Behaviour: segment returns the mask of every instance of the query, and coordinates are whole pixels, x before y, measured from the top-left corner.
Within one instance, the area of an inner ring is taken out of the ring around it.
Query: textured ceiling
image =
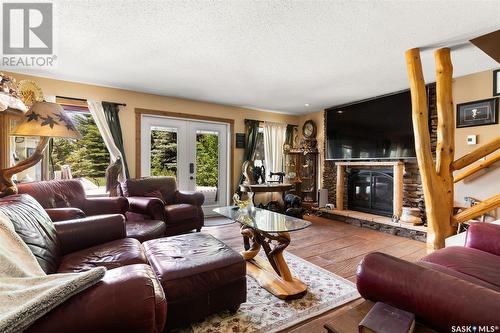
[[[15,71],[67,80],[83,82],[158,94],[289,113],[301,114],[348,102],[408,88],[403,51],[409,48],[460,44],[473,37],[500,28],[500,1],[301,1],[102,1],[54,1],[58,68],[45,70]],[[463,45],[452,53],[455,77],[500,66],[474,46]],[[422,54],[427,82],[434,80],[433,51],[427,50]]]

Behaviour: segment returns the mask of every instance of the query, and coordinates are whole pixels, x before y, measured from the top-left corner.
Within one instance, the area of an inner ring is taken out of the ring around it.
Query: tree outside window
[[[70,111],[66,110],[67,115],[70,117],[78,130],[82,135],[82,139],[78,140],[60,139],[53,138],[53,145],[51,157],[54,171],[61,170],[62,165],[69,165],[73,178],[85,178],[94,184],[98,187],[105,187],[105,173],[110,161],[110,156],[108,151],[93,118],[90,113]]]

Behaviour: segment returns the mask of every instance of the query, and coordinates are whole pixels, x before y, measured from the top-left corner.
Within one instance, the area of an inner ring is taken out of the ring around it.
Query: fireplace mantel
[[[389,166],[393,167],[394,178],[393,195],[393,215],[398,218],[401,216],[403,204],[403,185],[404,163],[401,161],[340,161],[335,163],[337,168],[336,200],[336,210],[344,210],[344,200],[345,178],[345,169],[347,166],[356,167],[372,167]]]

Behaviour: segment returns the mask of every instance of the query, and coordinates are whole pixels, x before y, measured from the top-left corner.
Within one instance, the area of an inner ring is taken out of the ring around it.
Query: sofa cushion
[[[145,197],[154,197],[159,199],[165,202],[165,197],[164,199],[162,192],[158,190],[154,190],[156,191],[149,192],[144,194]]]
[[[183,220],[194,219],[198,217],[198,207],[193,205],[187,204],[174,204],[165,206],[165,218],[167,224],[171,224],[182,223]]]
[[[58,270],[59,273],[85,271],[95,267],[101,266],[110,269],[133,264],[146,264],[147,260],[140,242],[138,240],[130,238],[124,238],[95,246],[69,254],[64,256]]]
[[[160,220],[140,220],[130,221],[130,220],[126,222],[126,229],[127,237],[136,239],[142,242],[153,239],[160,238],[164,236],[166,231],[166,226],[164,222]]]
[[[475,284],[486,288],[494,290],[500,293],[500,286],[495,285],[470,275],[465,274],[447,267],[430,262],[420,261],[415,263],[422,267],[435,270],[452,276],[461,279]]]
[[[26,194],[15,195],[0,199],[0,212],[4,213],[12,222],[17,233],[28,246],[36,258],[43,270],[48,274],[55,273],[60,263],[61,257],[60,243],[54,226],[51,220],[45,211],[34,198]]]
[[[20,184],[18,186],[18,192],[29,194],[35,198],[40,203],[43,208],[56,208],[75,207],[84,210],[85,192],[83,187],[80,181],[76,179],[72,179],[70,180],[57,180],[43,181]]]
[[[500,287],[500,256],[497,256],[490,253],[471,248],[467,248],[458,246],[452,246],[434,252],[421,259],[422,261],[437,264],[459,272],[463,274],[469,275],[478,279],[494,285]]]
[[[122,194],[126,197],[143,196],[147,196],[146,194],[157,190],[160,191],[163,197],[163,201],[167,204],[171,204],[175,203],[175,199],[177,187],[175,177],[145,177],[147,178],[135,179],[128,179],[121,184],[121,188]]]

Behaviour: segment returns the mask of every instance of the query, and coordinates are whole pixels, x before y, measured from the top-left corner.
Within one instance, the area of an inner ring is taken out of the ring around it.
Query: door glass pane
[[[196,133],[196,191],[202,192],[205,196],[205,205],[212,205],[218,203],[219,171],[219,133],[215,131],[197,130]]]
[[[177,163],[178,159],[177,142],[178,133],[176,128],[161,127],[153,126],[151,129],[151,172],[150,171],[151,176],[173,176],[177,178]]]

